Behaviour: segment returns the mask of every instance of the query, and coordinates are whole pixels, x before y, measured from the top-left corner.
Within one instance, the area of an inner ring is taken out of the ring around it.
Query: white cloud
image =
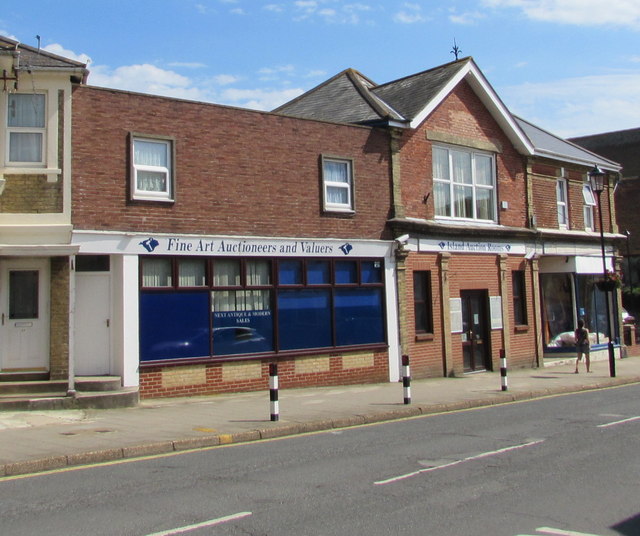
[[[304,92],[301,88],[291,88],[282,90],[272,89],[229,89],[221,93],[221,103],[249,108],[259,110],[271,110],[298,96]]]
[[[171,62],[167,64],[170,67],[185,68],[192,69],[199,69],[207,67],[207,65],[203,63],[195,62]]]
[[[396,13],[393,17],[394,22],[405,24],[409,24],[426,22],[427,18],[423,15],[421,10],[421,6],[417,4],[407,3],[403,3],[403,9]]]
[[[90,63],[91,59],[88,55],[84,54],[77,54],[74,52],[66,49],[59,44],[52,44],[44,47],[43,46],[43,50],[72,60],[84,63]]]
[[[293,20],[297,22],[312,19],[312,17],[317,17],[321,19],[326,23],[335,24],[359,24],[361,21],[361,15],[372,10],[371,6],[366,4],[357,2],[344,4],[335,0],[298,0],[293,3],[295,12]],[[274,7],[271,9],[275,11],[276,5],[269,5]],[[366,21],[370,23],[373,21]]]
[[[106,66],[93,66],[88,82],[92,85],[148,94],[221,104],[260,110],[271,110],[303,93],[303,88],[228,88],[220,90],[220,86],[227,86],[238,82],[240,78],[234,75],[220,74],[205,80],[196,81],[171,71],[148,64],[124,66],[112,69]],[[282,66],[274,69],[264,69],[275,73],[293,71],[293,66]]]
[[[527,120],[560,136],[569,137],[637,127],[640,123],[640,108],[637,103],[640,102],[640,73],[632,72],[594,76],[577,77],[539,83],[530,83],[498,89],[499,93],[511,111]]]
[[[237,82],[241,79],[235,75],[221,74],[213,77],[214,82],[218,85],[229,85]]]
[[[481,0],[484,6],[496,8],[518,8],[528,17],[534,20],[567,24],[590,26],[612,25],[630,27],[640,31],[640,3],[636,0]]]
[[[480,20],[487,17],[486,15],[477,11],[472,12],[466,12],[459,14],[452,13],[449,17],[450,21],[455,24],[468,25],[472,25],[476,23]]]
[[[289,73],[295,71],[295,66],[288,64],[290,65],[283,65],[275,67],[267,67],[261,68],[258,72],[261,74],[271,75],[274,74],[287,72]]]
[[[149,64],[142,64],[138,65],[122,66],[112,70],[106,66],[93,66],[88,80],[88,84],[130,91],[197,100],[209,100],[206,92],[194,86],[190,79],[172,71],[159,68]]]
[[[284,11],[284,7],[280,4],[268,4],[263,7],[264,10],[268,11],[277,12],[279,13]]]

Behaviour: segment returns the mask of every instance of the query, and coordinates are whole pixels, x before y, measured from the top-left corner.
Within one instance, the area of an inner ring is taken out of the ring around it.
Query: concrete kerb
[[[498,393],[488,397],[441,404],[416,404],[384,412],[297,423],[281,423],[270,427],[236,433],[211,435],[203,437],[178,439],[171,441],[153,442],[127,447],[115,448],[8,463],[0,465],[0,477],[16,476],[62,469],[77,466],[140,458],[232,444],[246,443],[264,439],[272,439],[306,433],[353,427],[366,424],[372,424],[408,418],[497,405],[517,401],[533,400],[550,396],[574,393],[632,384],[640,382],[640,376],[611,378],[590,385],[572,386],[556,386],[552,388],[527,391]]]

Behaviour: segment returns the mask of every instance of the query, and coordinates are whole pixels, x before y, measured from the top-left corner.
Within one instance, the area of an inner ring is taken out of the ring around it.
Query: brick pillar
[[[68,375],[69,329],[69,257],[52,257],[51,262],[50,301],[50,379],[67,379]]]

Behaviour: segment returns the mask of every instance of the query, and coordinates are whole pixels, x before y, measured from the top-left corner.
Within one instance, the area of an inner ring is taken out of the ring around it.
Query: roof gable
[[[465,80],[470,86],[517,149],[523,154],[533,154],[533,147],[514,119],[472,59],[469,57],[374,88],[373,92],[385,99],[389,105],[401,111],[409,122],[410,128],[416,128],[442,103],[458,84]]]

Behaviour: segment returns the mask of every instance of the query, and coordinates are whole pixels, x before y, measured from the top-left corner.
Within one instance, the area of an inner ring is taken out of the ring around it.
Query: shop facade
[[[76,257],[76,278],[84,277],[77,269],[83,263],[106,269],[102,271],[113,291],[100,298],[95,294],[96,285],[76,285],[77,303],[100,300],[112,318],[132,318],[131,325],[112,326],[122,335],[116,338],[114,356],[124,357],[110,372],[121,374],[127,384],[139,383],[142,396],[177,396],[264,388],[270,363],[278,363],[282,387],[387,381],[398,372],[395,281],[395,260],[392,241],[263,238],[249,237],[100,233],[76,232],[73,238],[81,253]],[[95,335],[83,327],[89,345],[102,335],[103,329],[98,322]],[[83,323],[84,313],[76,311]],[[90,277],[102,272],[95,270]]]

